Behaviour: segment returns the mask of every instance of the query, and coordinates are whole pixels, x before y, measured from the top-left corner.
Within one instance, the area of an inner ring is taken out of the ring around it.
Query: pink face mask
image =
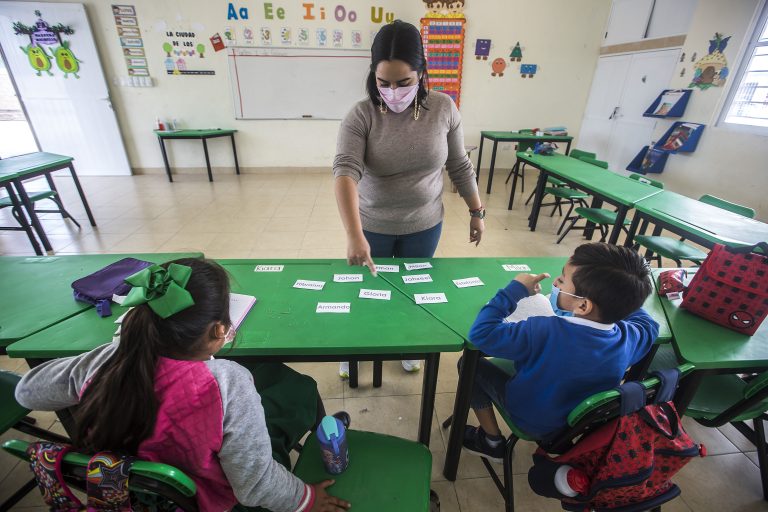
[[[398,87],[394,89],[387,87],[388,88],[378,87],[378,90],[384,102],[390,110],[396,113],[401,113],[412,103],[418,92],[419,84],[410,86]]]

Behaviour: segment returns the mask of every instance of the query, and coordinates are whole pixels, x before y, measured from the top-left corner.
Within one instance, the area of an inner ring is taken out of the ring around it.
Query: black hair
[[[383,26],[376,35],[371,48],[371,63],[366,83],[366,88],[370,99],[377,107],[382,102],[377,87],[375,72],[378,65],[381,61],[401,60],[405,62],[420,75],[417,97],[421,107],[426,109],[425,101],[428,95],[428,81],[427,62],[424,50],[420,31],[412,24],[396,19],[393,23]]]
[[[588,243],[577,247],[569,261],[575,267],[572,277],[575,289],[575,294],[590,299],[598,308],[601,321],[605,323],[612,323],[623,319],[641,307],[652,291],[649,265],[642,256],[630,248],[604,243]]]
[[[165,319],[155,314],[147,304],[138,305],[128,313],[122,322],[118,347],[106,363],[99,368],[83,394],[75,416],[77,425],[74,440],[76,447],[90,453],[106,450],[135,454],[141,442],[151,436],[155,425],[158,405],[154,389],[155,370],[159,356],[183,359],[198,354],[205,343],[215,337],[215,322],[230,327],[229,304],[229,277],[225,270],[215,262],[199,258],[183,258],[161,265],[166,268],[171,262],[193,268],[186,289],[194,299],[194,305]]]

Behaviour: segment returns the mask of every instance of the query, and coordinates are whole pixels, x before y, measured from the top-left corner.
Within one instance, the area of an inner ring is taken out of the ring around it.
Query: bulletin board
[[[466,19],[455,18],[421,18],[421,29],[423,44],[427,58],[427,65],[430,89],[448,94],[459,107],[460,103],[461,78]]]

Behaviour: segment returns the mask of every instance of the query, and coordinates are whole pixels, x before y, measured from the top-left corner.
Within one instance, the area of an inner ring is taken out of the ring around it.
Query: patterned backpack
[[[612,511],[631,512],[648,510],[679,496],[681,490],[669,480],[694,457],[706,455],[705,446],[694,443],[682,427],[680,420],[672,401],[680,374],[676,368],[653,373],[661,380],[654,403],[646,405],[645,387],[638,382],[627,382],[617,388],[621,396],[620,416],[583,436],[563,455],[552,457],[539,448],[533,457],[534,465],[529,472],[529,483],[534,492],[543,496],[560,499],[565,510],[576,511]]]

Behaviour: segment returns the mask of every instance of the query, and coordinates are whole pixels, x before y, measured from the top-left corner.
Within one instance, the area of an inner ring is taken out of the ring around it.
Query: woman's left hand
[[[480,243],[485,228],[484,224],[484,220],[477,217],[471,217],[470,224],[470,229],[469,244],[474,242],[476,246]]]

